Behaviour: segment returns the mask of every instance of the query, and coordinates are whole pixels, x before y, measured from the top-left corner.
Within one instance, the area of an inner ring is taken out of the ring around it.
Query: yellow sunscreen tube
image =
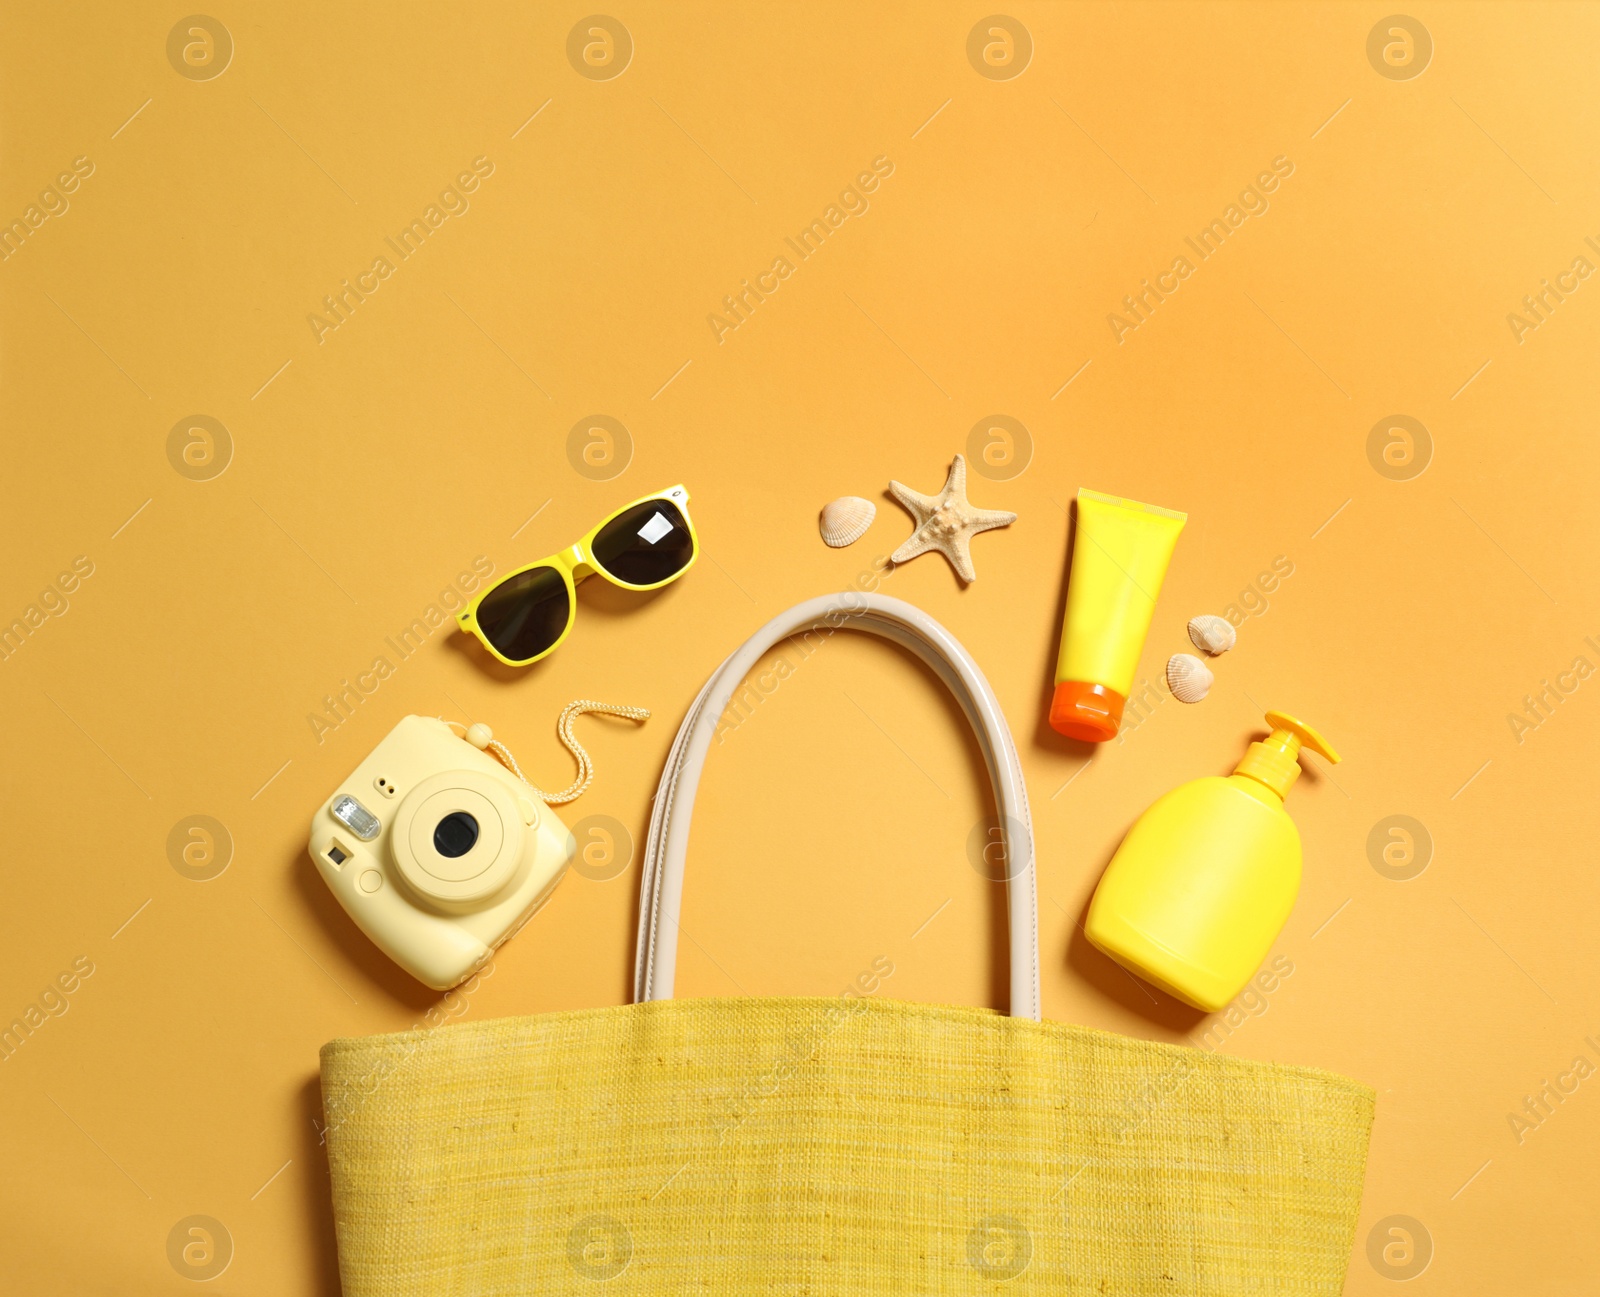
[[[1187,514],[1080,488],[1077,497],[1077,521],[1066,608],[1049,719],[1051,726],[1066,736],[1099,743],[1115,737],[1171,554],[1187,519]]]

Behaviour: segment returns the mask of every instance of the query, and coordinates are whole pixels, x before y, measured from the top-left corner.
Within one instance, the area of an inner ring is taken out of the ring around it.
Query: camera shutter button
[[[374,893],[380,890],[383,885],[383,876],[377,869],[368,869],[359,876],[358,883],[361,890],[366,893]]]

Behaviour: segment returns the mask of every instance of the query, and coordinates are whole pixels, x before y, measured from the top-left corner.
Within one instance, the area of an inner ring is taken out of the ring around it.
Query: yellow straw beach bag
[[[1256,1063],[1039,1020],[1038,955],[1031,825],[1021,769],[996,698],[974,663],[948,632],[912,606],[879,595],[814,599],[776,618],[719,667],[683,721],[657,794],[644,863],[635,1005],[474,1023],[328,1044],[321,1053],[327,1137],[344,1297],[455,1297],[790,1294],[812,1297],[1064,1293],[1112,1297],[1340,1293],[1358,1209],[1374,1096],[1365,1086],[1313,1069]],[[979,734],[1008,841],[1011,1014],[868,999],[671,1000],[684,860],[693,800],[716,719],[759,654],[786,636],[816,625],[868,629],[914,651],[949,684]]]

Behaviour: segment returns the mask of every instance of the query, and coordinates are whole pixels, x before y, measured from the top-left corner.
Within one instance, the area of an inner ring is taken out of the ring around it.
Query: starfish
[[[976,579],[969,547],[971,537],[980,532],[1009,525],[1017,520],[1016,513],[973,508],[966,496],[966,467],[964,457],[958,454],[952,463],[946,483],[938,496],[925,496],[893,480],[889,485],[889,492],[913,517],[917,525],[911,536],[891,556],[891,561],[899,565],[932,549],[942,552],[964,584]]]

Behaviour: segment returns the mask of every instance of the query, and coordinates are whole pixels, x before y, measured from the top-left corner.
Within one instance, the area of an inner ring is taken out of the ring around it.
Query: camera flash
[[[362,841],[370,841],[377,837],[381,829],[381,822],[360,803],[352,797],[346,795],[338,798],[331,807],[331,812],[335,819],[343,824]]]

